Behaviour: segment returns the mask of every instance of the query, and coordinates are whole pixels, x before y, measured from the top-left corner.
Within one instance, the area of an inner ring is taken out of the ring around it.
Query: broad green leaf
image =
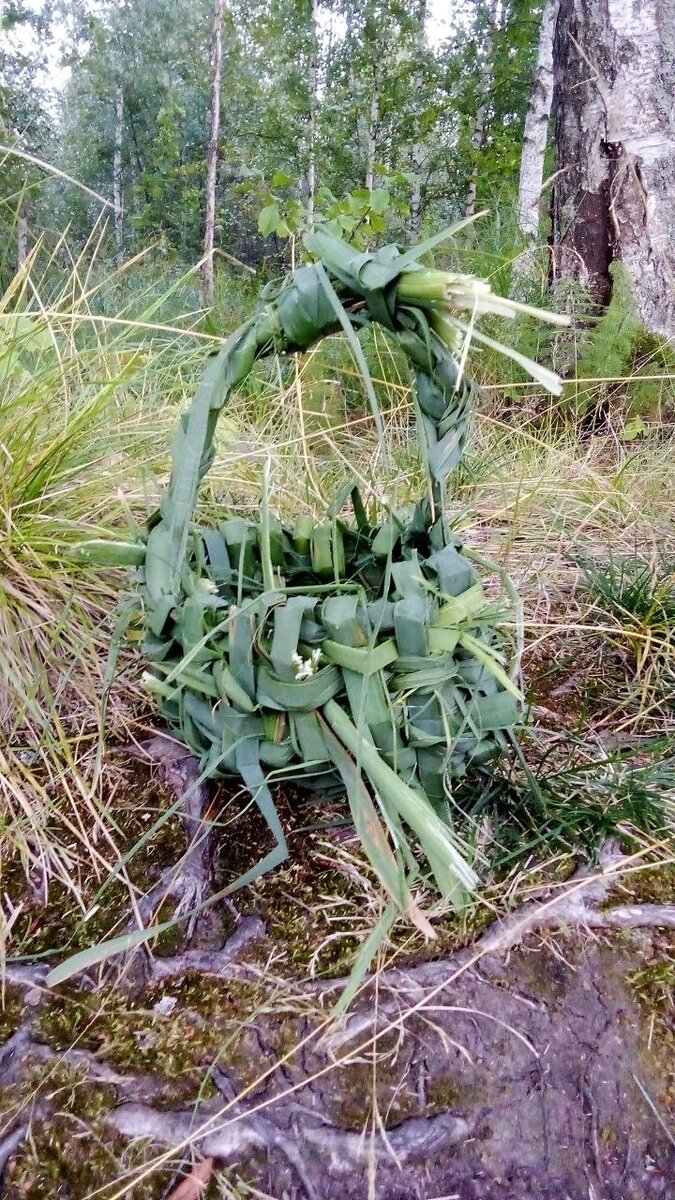
[[[370,197],[370,206],[374,213],[382,214],[386,211],[390,204],[391,200],[390,193],[383,189],[374,189]]]
[[[629,442],[634,440],[638,437],[643,435],[648,431],[648,427],[638,414],[629,419],[623,426],[620,433],[620,437],[622,441]]]
[[[281,221],[281,217],[279,209],[276,204],[270,204],[263,208],[260,212],[258,219],[258,228],[261,235],[266,237],[277,231]]]

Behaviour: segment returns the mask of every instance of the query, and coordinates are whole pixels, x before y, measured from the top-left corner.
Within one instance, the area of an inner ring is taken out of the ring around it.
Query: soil
[[[210,922],[150,958],[144,953],[48,990],[42,964],[8,966],[0,1022],[0,1168],[7,1200],[168,1197],[191,1160],[184,1146],[213,1159],[231,1191],[212,1179],[204,1197],[251,1195],[247,1184],[275,1200],[531,1200],[665,1200],[675,1195],[675,923],[664,929],[675,900],[674,871],[646,875],[619,896],[584,871],[572,876],[555,910],[547,894],[476,935],[481,925],[448,921],[435,961],[411,961],[372,980],[340,1025],[326,1021],[341,985],[329,977],[344,971],[359,931],[364,882],[327,868],[324,833],[311,833],[312,859],[301,871],[298,858]],[[198,894],[212,859],[204,844],[190,862],[189,893]],[[309,898],[330,889],[335,892],[323,910],[309,915]],[[143,883],[154,889],[166,876],[155,862]],[[601,925],[608,914],[622,914],[611,928],[590,932],[582,926]],[[308,977],[312,955],[322,978]],[[110,907],[119,932],[119,900]],[[178,833],[165,846],[171,859]]]

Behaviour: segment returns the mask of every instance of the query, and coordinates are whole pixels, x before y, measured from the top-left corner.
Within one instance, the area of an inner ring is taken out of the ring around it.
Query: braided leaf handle
[[[179,593],[190,525],[197,502],[199,486],[213,460],[213,438],[218,417],[232,393],[248,376],[256,360],[273,353],[304,351],[319,340],[343,328],[346,320],[357,330],[373,320],[393,332],[415,370],[415,398],[423,462],[429,481],[435,515],[442,519],[445,481],[463,455],[473,388],[461,377],[455,357],[432,329],[423,307],[397,304],[397,286],[401,276],[422,269],[392,245],[374,253],[358,253],[331,234],[315,231],[306,238],[309,249],[322,255],[322,262],[296,269],[276,297],[232,334],[208,365],[189,412],[180,422],[173,441],[171,482],[160,506],[160,519],[149,534],[146,552],[146,588],[151,604]]]

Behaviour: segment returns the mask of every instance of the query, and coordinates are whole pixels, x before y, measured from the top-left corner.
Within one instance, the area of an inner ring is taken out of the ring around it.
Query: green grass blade
[[[398,908],[392,903],[385,910],[369,933],[358,952],[348,980],[338,1000],[332,1010],[332,1017],[338,1021],[346,1012],[357,993],[376,956],[386,940],[399,915]]]

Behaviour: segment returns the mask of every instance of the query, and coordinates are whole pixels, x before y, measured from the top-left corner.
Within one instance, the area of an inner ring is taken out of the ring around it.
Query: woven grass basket
[[[134,559],[140,563],[148,686],[171,729],[200,759],[204,774],[242,780],[264,816],[275,839],[274,849],[229,890],[242,886],[284,860],[288,848],[269,784],[291,777],[321,791],[344,789],[362,845],[395,907],[428,932],[428,923],[411,898],[411,882],[422,877],[458,905],[477,884],[473,852],[455,829],[451,817],[453,779],[502,750],[521,713],[518,673],[518,598],[506,575],[461,543],[448,520],[445,497],[447,478],[463,457],[473,391],[463,374],[462,340],[491,341],[474,329],[475,315],[485,311],[512,315],[515,307],[472,278],[427,270],[418,260],[439,238],[406,252],[394,246],[363,254],[328,233],[315,230],[305,241],[316,261],[295,271],[227,341],[209,363],[195,397],[174,436],[170,485]],[[348,337],[383,437],[380,416],[356,334],[373,321],[389,331],[405,352],[414,373],[413,400],[428,491],[409,511],[380,510],[377,520],[351,482],[320,521],[302,515],[291,528],[271,514],[266,486],[256,523],[228,513],[216,528],[195,522],[199,487],[213,459],[213,438],[219,414],[261,356],[302,351],[341,329]],[[501,575],[501,597],[488,599],[481,577]],[[554,390],[553,374],[527,362],[534,375]],[[468,325],[456,314],[469,310]]]

